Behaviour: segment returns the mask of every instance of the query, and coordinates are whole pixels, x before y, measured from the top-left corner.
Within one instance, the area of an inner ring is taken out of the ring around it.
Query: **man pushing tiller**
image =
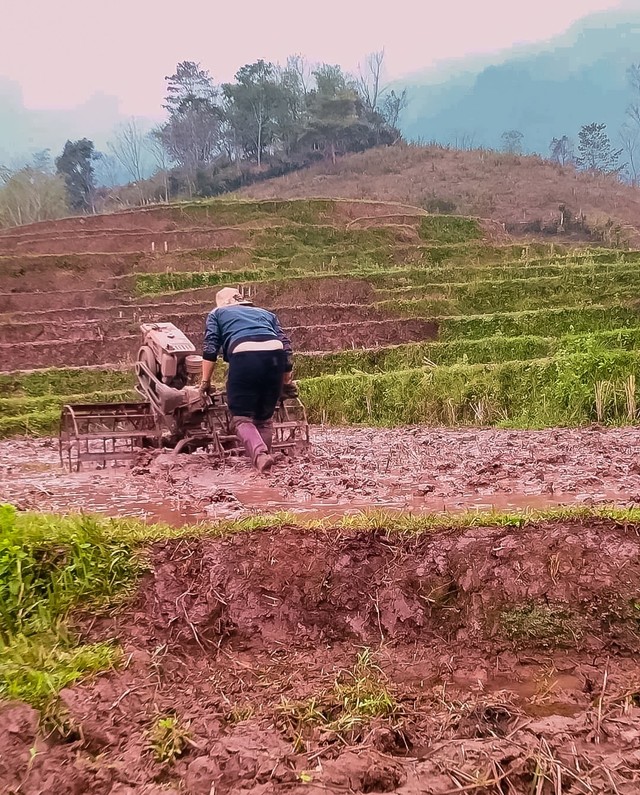
[[[227,381],[227,405],[233,420],[235,433],[243,444],[252,464],[261,472],[267,471],[274,463],[271,453],[273,430],[272,418],[280,396],[297,397],[297,389],[292,380],[292,350],[290,340],[284,332],[276,315],[254,305],[233,288],[225,288],[216,293],[216,308],[207,315],[204,340],[201,389],[208,394],[217,357],[222,349],[223,358],[229,365]]]

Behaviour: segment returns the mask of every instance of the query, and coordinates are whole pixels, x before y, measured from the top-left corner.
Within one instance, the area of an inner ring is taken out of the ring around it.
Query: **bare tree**
[[[550,143],[549,148],[552,161],[562,166],[575,162],[574,145],[572,140],[568,136],[564,135],[560,138],[554,137]]]
[[[29,166],[16,171],[0,167],[0,226],[14,226],[44,220],[60,218],[69,213],[64,180],[60,175],[46,173]]]
[[[165,202],[168,203],[169,199],[168,178],[168,173],[173,164],[162,139],[162,131],[156,128],[150,131],[147,135],[147,145],[149,150],[153,157],[158,173],[162,175]]]
[[[383,48],[382,50],[370,53],[366,57],[364,68],[359,64],[356,81],[358,91],[368,110],[372,112],[377,109],[379,100],[381,95],[385,90],[381,85],[382,72],[385,54]]]
[[[299,54],[295,54],[287,57],[286,70],[295,73],[304,98],[308,96],[312,82],[312,76],[313,68],[311,64],[306,60],[305,56]]]
[[[400,114],[407,107],[408,101],[407,90],[397,91],[383,84],[385,51],[384,49],[367,54],[364,65],[359,65],[354,87],[360,97],[369,118],[380,131],[385,124],[400,136],[398,125]]]
[[[619,134],[624,151],[628,159],[626,167],[633,185],[638,184],[638,152],[640,144],[640,62],[631,65],[627,71],[628,81],[634,93],[634,101],[627,107],[626,114],[629,120],[623,124]]]
[[[469,151],[475,148],[476,131],[456,131],[453,136],[453,144],[455,148],[460,150]]]
[[[382,105],[382,115],[387,124],[397,131],[400,114],[408,106],[408,99],[407,90],[403,89],[400,93],[396,93],[392,88],[385,96]]]
[[[122,184],[122,166],[118,159],[113,155],[101,153],[100,159],[96,161],[96,176],[98,183],[110,187],[116,186]]]
[[[138,182],[144,179],[145,165],[145,145],[146,137],[139,128],[136,119],[132,117],[117,130],[114,140],[108,143],[109,150],[130,176],[132,180]]]
[[[625,122],[622,126],[619,132],[619,137],[622,144],[623,150],[627,158],[626,165],[626,171],[630,181],[633,186],[638,185],[638,180],[640,164],[640,126],[632,123]]]
[[[509,154],[522,154],[524,136],[519,130],[510,130],[502,133],[501,140],[502,138],[502,150]]]
[[[626,113],[631,123],[640,131],[640,63],[631,65],[627,71],[627,75],[629,83],[635,95],[634,101],[627,107]]]

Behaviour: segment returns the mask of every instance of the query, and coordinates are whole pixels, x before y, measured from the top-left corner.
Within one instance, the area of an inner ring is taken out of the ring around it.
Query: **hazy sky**
[[[623,3],[618,0],[539,0],[525,3],[518,0],[263,0],[108,0],[0,0],[0,74],[20,83],[27,108],[69,108],[100,92],[119,97],[122,114],[158,116],[164,92],[164,79],[180,60],[199,60],[218,82],[229,80],[240,65],[260,58],[284,62],[288,53],[304,53],[311,60],[325,60],[353,70],[366,52],[385,46],[388,77],[395,77],[433,65],[436,61],[506,48],[515,44],[543,40],[563,32],[574,21],[590,13],[626,6],[639,7],[640,0]]]

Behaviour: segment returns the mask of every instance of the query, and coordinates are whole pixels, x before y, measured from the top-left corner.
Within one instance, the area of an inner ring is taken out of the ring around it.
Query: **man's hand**
[[[200,384],[200,390],[201,394],[209,396],[211,393],[211,383],[208,381],[203,380]]]

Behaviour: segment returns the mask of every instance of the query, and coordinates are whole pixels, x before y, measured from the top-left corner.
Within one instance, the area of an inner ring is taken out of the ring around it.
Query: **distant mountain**
[[[625,111],[632,97],[626,73],[629,66],[640,61],[640,10],[592,15],[579,21],[565,34],[543,44],[521,48],[498,54],[492,58],[461,60],[435,72],[417,75],[402,82],[411,98],[402,122],[407,138],[499,148],[503,131],[515,129],[523,133],[525,151],[547,155],[550,139],[566,135],[576,139],[580,126],[594,122],[605,122],[613,142],[617,140],[618,131],[625,119]]]
[[[53,159],[60,154],[67,140],[87,137],[94,141],[97,150],[106,151],[107,142],[112,136],[115,128],[127,119],[120,113],[118,98],[100,93],[93,94],[86,102],[74,108],[56,110],[52,109],[40,110],[27,109],[24,105],[21,89],[18,84],[0,76],[0,165],[19,166],[30,159],[34,153],[50,148]],[[126,173],[120,175],[122,183],[127,181]]]
[[[581,126],[595,121],[605,123],[614,142],[632,96],[625,73],[631,63],[640,62],[640,11],[618,11],[589,16],[577,23],[565,34],[545,43],[515,48],[499,53],[452,61],[397,83],[408,88],[410,103],[402,120],[403,131],[408,138],[470,146],[500,147],[502,132],[516,128],[524,133],[524,151],[548,154],[550,138],[566,135],[575,138]],[[0,76],[0,164],[14,165],[26,160],[36,151],[49,148],[55,157],[68,139],[88,137],[103,151],[117,124],[124,120],[116,97],[98,93],[76,108],[57,110],[33,110],[25,107],[19,84]]]

